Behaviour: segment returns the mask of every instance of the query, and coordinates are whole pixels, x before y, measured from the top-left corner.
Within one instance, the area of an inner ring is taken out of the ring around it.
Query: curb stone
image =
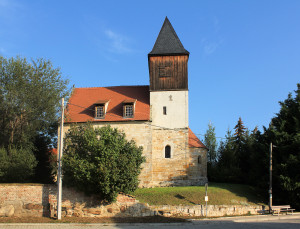
[[[216,218],[192,219],[189,221],[196,223],[196,222],[207,221],[224,221],[243,222],[253,222],[268,221],[272,221],[290,219],[300,219],[300,213],[292,213],[294,214],[284,215],[278,215],[280,216],[274,215],[262,215],[244,216],[225,217]]]
[[[175,226],[178,226],[187,224],[191,224],[193,222],[186,221],[188,222],[172,223],[4,223],[0,223],[0,227],[3,226],[18,226],[22,225],[31,226],[56,226],[54,225],[61,226],[69,225],[76,226],[119,226],[141,226],[145,225],[160,226],[164,226],[167,224],[171,224]]]

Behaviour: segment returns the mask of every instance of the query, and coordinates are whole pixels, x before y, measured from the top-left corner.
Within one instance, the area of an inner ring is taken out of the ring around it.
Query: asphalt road
[[[262,228],[266,229],[270,228],[275,229],[300,229],[300,218],[292,218],[290,219],[271,220],[265,221],[259,221],[251,222],[251,220],[247,222],[241,222],[238,220],[221,220],[195,221],[186,223],[152,224],[154,223],[146,224],[121,224],[117,225],[103,224],[0,224],[0,228],[17,229],[25,228],[36,229],[68,229],[66,228],[77,229],[81,228],[88,229],[100,228],[111,229],[131,229],[129,228],[138,229],[152,229],[156,228],[169,229],[194,229],[198,228],[205,229],[228,229],[258,229]]]

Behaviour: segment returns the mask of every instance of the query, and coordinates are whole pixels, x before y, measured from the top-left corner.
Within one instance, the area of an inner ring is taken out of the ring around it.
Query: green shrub
[[[137,147],[134,141],[128,142],[125,138],[125,134],[120,132],[116,129],[114,129],[109,126],[94,129],[90,124],[77,127],[72,127],[66,135],[63,160],[63,165],[64,183],[74,187],[88,194],[95,194],[100,196],[102,200],[109,202],[114,201],[119,192],[130,193],[135,191],[138,186],[138,176],[141,170],[141,165],[144,161],[142,154],[142,147]]]
[[[34,174],[34,170],[37,164],[37,163],[36,159],[34,155],[31,151],[23,149],[17,149],[13,148],[9,150],[9,154],[8,151],[4,148],[0,148],[0,182],[5,183],[19,182],[21,183],[26,182],[30,182]]]

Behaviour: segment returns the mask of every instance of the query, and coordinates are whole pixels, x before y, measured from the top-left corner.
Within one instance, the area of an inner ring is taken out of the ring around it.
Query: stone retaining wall
[[[0,216],[18,216],[22,217],[31,216],[48,216],[50,212],[49,209],[49,188],[52,186],[47,185],[31,184],[33,185],[13,184],[0,184]]]
[[[171,206],[167,205],[159,206],[151,206],[141,203],[132,196],[123,194],[119,194],[116,202],[108,205],[101,204],[99,200],[93,196],[89,197],[72,189],[63,187],[62,216],[69,217],[135,217],[161,215],[166,217],[179,216],[205,216],[206,212],[205,205],[181,206]],[[0,216],[11,216],[26,217],[30,216],[39,217],[43,216],[50,217],[55,217],[57,212],[57,203],[56,199],[57,185],[30,185],[2,184],[0,187]],[[211,217],[215,216],[255,214],[263,213],[263,207],[257,205],[253,206],[237,205],[208,205],[207,216]]]
[[[207,216],[210,217],[233,216],[232,215],[260,214],[264,213],[263,208],[262,206],[256,205],[247,205],[249,206],[241,205],[208,205],[207,208]],[[184,216],[193,217],[205,217],[206,215],[206,206],[204,205],[182,206],[174,206],[165,205],[161,206],[150,206],[151,209],[159,215],[160,215],[168,217]]]

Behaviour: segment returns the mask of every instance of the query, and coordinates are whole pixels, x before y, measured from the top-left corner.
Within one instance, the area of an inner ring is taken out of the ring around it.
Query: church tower
[[[148,55],[149,72],[150,82],[150,98],[151,120],[151,134],[152,138],[151,145],[151,169],[152,173],[151,182],[151,186],[170,186],[191,185],[200,184],[200,164],[197,163],[197,159],[200,153],[189,145],[188,101],[188,63],[189,53],[183,46],[181,42],[167,17],[166,17],[152,50]]]
[[[188,63],[189,53],[183,46],[175,31],[167,17],[166,17],[162,27],[152,50],[148,55],[149,72],[150,80],[150,94],[151,116],[152,124],[158,126],[166,128],[188,128]]]

